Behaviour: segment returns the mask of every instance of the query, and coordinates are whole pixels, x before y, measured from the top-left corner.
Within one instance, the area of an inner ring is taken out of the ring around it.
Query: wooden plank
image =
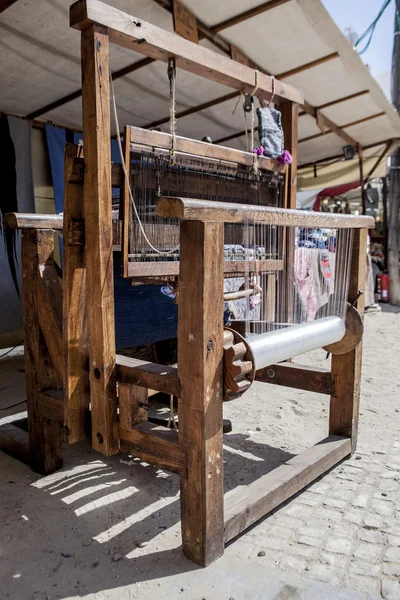
[[[27,432],[11,423],[0,426],[0,450],[22,462],[29,465],[30,463],[29,437]]]
[[[122,231],[121,249],[122,271],[123,277],[128,277],[129,233],[130,223],[133,223],[131,203],[128,183],[123,173],[123,182],[120,206],[122,207],[121,218],[123,222]],[[130,152],[130,133],[129,128],[125,127],[124,142],[124,155],[125,167],[130,179],[130,163],[131,159]]]
[[[295,363],[279,363],[263,369],[256,371],[255,380],[264,382],[318,393],[331,395],[334,390],[334,382],[330,371],[329,370],[306,366]]]
[[[276,76],[280,79],[284,79],[296,75],[305,71],[316,67],[341,57],[340,56],[339,52],[335,52],[330,54],[295,68],[279,74]]]
[[[67,144],[65,148],[64,161],[64,211],[63,276],[63,323],[64,395],[64,419],[68,443],[74,443],[85,439],[89,434],[88,426],[90,422],[89,403],[89,363],[87,333],[87,296],[85,254],[85,246],[74,244],[70,235],[71,227],[78,222],[83,222],[84,210],[83,185],[83,177],[77,184],[74,173],[79,160],[81,166],[80,171],[83,175],[83,148],[77,145]]]
[[[248,56],[239,49],[239,48],[232,44],[230,44],[230,53],[232,60],[234,60],[238,62],[247,66],[250,66],[250,60]]]
[[[183,551],[187,556],[204,567],[223,554],[223,477],[222,444],[223,421],[222,417],[223,385],[223,225],[219,223],[200,223],[187,221],[181,224],[181,259],[178,332],[178,360],[182,391],[178,409],[179,423],[179,438],[187,452],[187,477],[181,477],[181,514]]]
[[[37,301],[37,307],[40,327],[42,332],[55,370],[60,381],[63,382],[64,376],[63,351],[62,337],[63,333],[62,326],[62,292],[59,278],[53,262],[49,262],[41,266],[38,273],[39,279],[37,289],[38,296]]]
[[[203,200],[172,197],[162,197],[157,201],[156,212],[157,216],[187,220],[210,222],[245,223],[251,211],[252,222],[292,227],[352,228],[362,228],[366,229],[374,227],[373,217],[321,213],[262,206],[237,204]]]
[[[180,261],[132,262],[128,262],[128,277],[152,277],[175,276],[179,275]],[[247,272],[250,264],[246,261],[224,261],[224,274],[241,274]],[[258,272],[282,270],[284,261],[280,260],[267,259],[256,261]]]
[[[183,38],[138,18],[132,16],[96,0],[79,0],[70,7],[70,26],[82,30],[93,24],[107,28],[111,42],[162,61],[167,62],[171,55],[176,57],[177,67],[250,94],[254,88],[256,77],[255,70],[235,62],[228,58],[199,45],[194,44]],[[275,85],[275,100],[278,103],[286,100],[303,103],[303,94],[289,85],[276,80]],[[273,90],[272,77],[259,72],[258,79],[259,85],[257,95],[260,99],[270,100]]]
[[[285,4],[292,0],[269,0],[263,3],[248,10],[232,17],[212,27],[212,30],[216,33],[223,30],[231,27],[237,24],[245,21],[273,9]]]
[[[112,230],[112,205],[110,135],[109,62],[109,40],[106,31],[96,26],[90,26],[82,31],[82,86],[83,132],[85,143],[84,214],[85,222],[88,325],[88,334],[90,393],[92,426],[92,447],[107,457],[118,452],[117,403],[115,372],[115,339]]]
[[[42,418],[38,406],[38,390],[57,387],[59,383],[47,354],[47,350],[40,329],[37,303],[39,295],[38,288],[42,283],[40,279],[39,270],[50,258],[54,247],[53,231],[39,230],[24,230],[22,236],[21,256],[23,283],[23,290],[25,366],[30,453],[32,462],[32,468],[39,473],[48,474],[53,472],[62,466],[62,441],[61,424],[46,418]]]
[[[116,373],[118,382],[129,383],[141,387],[152,389],[176,396],[180,396],[181,391],[177,368],[168,366],[119,355],[116,356]]]
[[[218,145],[178,136],[176,138],[176,152],[193,155],[209,159],[226,161],[251,167],[255,156],[251,153],[231,148],[222,147]],[[169,150],[171,146],[171,135],[167,133],[149,130],[136,127],[129,127],[131,135],[131,143],[150,146],[152,148],[157,148]],[[260,157],[259,162],[260,169],[281,173],[285,172],[286,166],[275,160],[264,157]]]
[[[140,459],[155,465],[161,468],[177,473],[182,476],[186,476],[186,455],[185,448],[178,442],[178,434],[174,429],[170,429],[148,422],[144,422],[127,431],[120,428],[119,432],[120,438],[120,451],[127,452]]]
[[[5,227],[13,229],[41,229],[62,230],[63,226],[63,215],[27,213],[7,213],[4,218]]]
[[[173,19],[175,32],[184,38],[194,43],[198,43],[199,39],[196,16],[190,11],[178,0],[173,0]]]
[[[248,485],[237,488],[227,495],[225,499],[225,543],[238,535],[247,528],[298,492],[346,457],[351,453],[351,444],[349,439],[334,436],[330,436],[317,444],[300,453],[269,473]]]
[[[212,100],[203,103],[178,112],[176,114],[177,119],[202,111],[228,101],[232,99],[236,98],[241,94],[237,91],[235,91],[230,93]],[[169,122],[169,115],[162,118],[142,126],[146,129],[151,129],[163,124]]]
[[[37,397],[38,413],[42,419],[51,419],[52,421],[64,424],[64,395],[63,390],[48,390],[41,392],[37,392]]]
[[[330,400],[330,408],[329,429],[330,435],[339,435],[351,437],[352,453],[356,450],[358,430],[360,394],[360,388],[362,357],[362,339],[357,347],[349,352],[339,355],[332,355],[331,375],[335,378],[335,390]],[[349,302],[352,303],[357,294],[358,290],[365,290],[366,270],[366,260],[367,230],[355,230],[354,234],[348,297]],[[357,308],[362,316],[364,312],[364,294],[358,299]]]
[[[118,382],[119,408],[119,429],[129,431],[136,425],[148,420],[148,410],[139,405],[142,403],[148,404],[149,389],[129,384]]]

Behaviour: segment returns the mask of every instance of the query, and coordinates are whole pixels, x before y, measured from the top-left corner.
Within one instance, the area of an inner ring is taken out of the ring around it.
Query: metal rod
[[[253,353],[256,371],[279,362],[293,358],[299,355],[325,346],[341,340],[345,333],[345,324],[343,320],[336,316],[331,316],[319,319],[312,322],[296,325],[292,325],[286,328],[266,333],[260,335],[254,334],[250,334],[246,339]]]

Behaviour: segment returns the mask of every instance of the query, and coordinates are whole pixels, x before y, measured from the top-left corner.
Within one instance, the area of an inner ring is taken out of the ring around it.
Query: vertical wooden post
[[[92,25],[82,31],[82,99],[85,166],[84,191],[86,272],[87,281],[89,371],[92,426],[92,447],[107,456],[118,452],[118,434],[115,368],[115,338],[112,233],[112,203],[110,137],[109,62],[109,41],[106,29]]]
[[[286,182],[286,204],[285,208],[296,209],[297,181],[298,147],[298,104],[288,102],[281,105],[280,108],[282,115],[282,125],[284,132],[284,141],[285,149],[291,153],[292,157],[292,164],[288,166]],[[286,253],[285,279],[286,283],[286,316],[287,322],[293,321],[294,293],[294,280],[295,228],[286,228],[285,245],[284,249]]]
[[[205,567],[223,554],[223,460],[222,456],[223,344],[223,259],[224,230],[222,223],[207,223],[186,221],[181,224],[180,261],[180,289],[178,323],[178,361],[182,390],[179,406],[179,440],[186,447],[187,461],[187,477],[181,477],[181,511],[183,550],[188,557]]]
[[[31,465],[34,470],[42,474],[49,474],[62,467],[63,462],[62,453],[62,423],[41,416],[38,404],[39,391],[58,387],[60,383],[57,377],[49,356],[39,324],[38,303],[39,288],[42,284],[40,276],[40,268],[44,266],[52,254],[54,247],[54,241],[53,232],[48,230],[27,230],[22,233],[21,256],[23,283],[24,334],[25,356],[25,364],[27,395],[28,422]]]
[[[357,347],[349,352],[341,355],[333,355],[331,371],[335,382],[335,391],[330,400],[330,413],[329,434],[350,437],[352,441],[352,453],[356,449],[358,429],[360,393],[361,365],[362,361],[362,339]],[[368,231],[364,229],[354,229],[354,235],[348,298],[348,302],[353,302],[359,289],[365,291],[366,269],[366,248]],[[362,316],[364,313],[364,293],[358,300],[357,308]]]
[[[83,223],[84,210],[83,187],[83,176],[81,182],[72,182],[72,175],[75,159],[83,155],[82,146],[67,144],[65,148],[64,174],[63,253],[63,340],[64,362],[64,423],[69,443],[75,443],[89,436],[89,365],[87,341],[87,297],[84,231],[80,229]]]

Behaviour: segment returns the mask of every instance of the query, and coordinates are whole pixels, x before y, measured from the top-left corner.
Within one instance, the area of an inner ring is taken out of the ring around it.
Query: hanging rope
[[[172,394],[170,397],[170,415],[168,420],[167,427],[168,429],[171,428],[171,424],[176,431],[177,429],[177,424],[175,419],[173,401],[174,401],[174,397]]]
[[[179,245],[173,249],[168,251],[162,251],[156,248],[150,241],[145,231],[139,215],[137,207],[133,197],[131,186],[126,164],[125,163],[124,155],[122,147],[119,123],[117,111],[115,95],[111,71],[111,69],[109,74],[112,103],[113,112],[117,135],[117,140],[120,157],[125,180],[129,193],[131,204],[141,232],[146,242],[153,251],[161,255],[169,255],[174,253],[179,247]]]
[[[175,153],[176,147],[176,133],[177,129],[176,110],[176,62],[175,58],[169,58],[168,63],[168,75],[170,87],[170,112],[169,125],[171,137],[171,141],[170,156],[173,161]]]

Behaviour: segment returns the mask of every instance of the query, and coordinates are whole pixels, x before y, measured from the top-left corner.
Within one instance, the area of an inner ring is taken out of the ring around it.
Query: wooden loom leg
[[[23,286],[24,330],[25,361],[29,439],[31,465],[34,470],[42,474],[49,474],[62,467],[63,462],[62,453],[62,423],[40,415],[39,402],[40,390],[44,390],[58,387],[59,382],[49,356],[39,323],[38,302],[39,288],[42,284],[40,273],[40,268],[46,264],[54,249],[54,235],[52,231],[46,230],[25,230],[22,235],[22,250],[21,254],[22,264]]]
[[[362,339],[356,348],[347,353],[339,355],[333,355],[331,371],[335,382],[335,392],[330,401],[330,416],[329,431],[330,435],[338,435],[352,438],[352,452],[356,450],[357,441],[359,414],[360,388],[362,353]],[[365,291],[366,267],[366,248],[368,231],[364,229],[354,229],[354,236],[348,298],[349,302],[353,301],[359,289]],[[362,317],[364,311],[364,294],[358,301],[357,307]]]
[[[84,205],[85,219],[85,251],[87,286],[89,370],[92,428],[92,447],[107,457],[118,452],[118,432],[115,366],[115,339],[112,228],[112,198],[111,175],[110,136],[109,64],[109,41],[106,29],[92,25],[82,31],[82,88],[83,132],[85,148]]]
[[[292,162],[288,167],[288,171],[286,181],[286,208],[292,209],[296,209],[297,181],[298,145],[298,104],[288,102],[281,105],[282,121],[282,125],[284,132],[284,139],[285,149],[291,153],[292,157]],[[287,322],[293,322],[294,293],[295,231],[294,227],[287,227],[286,231],[284,252],[286,252],[286,270],[285,274],[286,286],[286,313]]]
[[[179,441],[186,448],[187,462],[187,477],[181,477],[181,511],[183,550],[186,556],[205,567],[223,554],[223,480],[222,439],[223,424],[222,413],[223,371],[223,224],[185,221],[181,225],[181,237],[180,290],[178,328],[178,365],[182,391],[179,406]]]
[[[63,344],[64,366],[64,422],[67,435],[68,443],[75,443],[88,437],[90,428],[89,397],[89,365],[87,341],[87,298],[84,233],[77,228],[83,223],[84,206],[83,189],[82,183],[71,183],[72,174],[75,158],[82,156],[82,147],[68,143],[65,147],[64,174],[64,208],[63,231]]]

